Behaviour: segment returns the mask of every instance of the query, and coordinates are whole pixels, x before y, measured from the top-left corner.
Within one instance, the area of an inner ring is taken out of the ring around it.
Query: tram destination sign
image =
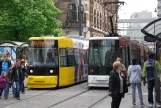
[[[53,41],[31,41],[30,44],[32,46],[50,46],[54,45],[55,42]]]

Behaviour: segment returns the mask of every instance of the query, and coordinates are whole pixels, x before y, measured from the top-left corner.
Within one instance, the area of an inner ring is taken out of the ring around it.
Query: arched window
[[[68,7],[67,20],[77,20],[77,10],[75,5],[74,4],[70,4]]]

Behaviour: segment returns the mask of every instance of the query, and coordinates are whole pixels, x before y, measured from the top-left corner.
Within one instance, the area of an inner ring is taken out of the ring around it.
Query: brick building
[[[109,21],[109,17],[111,13],[112,15],[115,10],[116,10],[115,5],[109,5],[105,7],[103,5],[104,2],[109,1],[117,1],[115,0],[82,0],[82,7],[83,5],[82,14],[82,21],[83,19],[82,28],[86,27],[87,29],[88,27],[88,32],[82,34],[86,37],[98,37],[98,36],[102,37],[107,34],[111,31],[111,25]],[[65,35],[79,35],[78,20],[78,10],[79,0],[55,0],[56,7],[62,10],[63,12],[63,14],[59,16],[59,18],[58,19],[63,22],[63,28]],[[114,22],[116,22],[116,16],[114,16],[113,19]],[[115,23],[112,24],[115,25]]]
[[[63,26],[62,27],[65,34],[66,35],[79,35],[79,27],[78,16],[78,12],[79,0],[55,0],[55,4],[57,8],[59,8],[63,13],[58,17],[58,21],[59,19],[63,24]],[[82,11],[82,25],[83,27],[85,22],[84,19],[84,11]]]

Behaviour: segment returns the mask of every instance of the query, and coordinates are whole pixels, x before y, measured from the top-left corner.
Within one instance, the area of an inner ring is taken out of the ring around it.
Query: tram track
[[[107,95],[105,96],[94,103],[87,108],[91,108],[95,106],[108,97],[110,95]]]
[[[90,91],[91,90],[86,90],[82,92],[77,94],[65,99],[54,104],[48,107],[45,108],[51,108],[65,102],[70,100],[81,95]]]
[[[24,99],[18,100],[20,101],[11,102],[11,103],[0,106],[0,108],[1,108],[14,104],[21,102],[26,100],[31,99],[35,97],[43,95],[54,91],[51,91],[53,90],[49,91],[35,95]]]
[[[62,89],[54,89],[56,90],[47,91],[42,93],[36,94],[38,95],[31,96],[27,98],[16,101],[3,105],[0,106],[0,108],[6,107],[14,104],[19,103],[23,101],[25,101],[39,96],[47,94],[53,92],[55,92]],[[77,94],[68,98],[58,102],[50,106],[53,107],[55,104],[55,107],[57,103],[57,105],[64,102],[65,102],[66,99],[66,101],[71,99],[84,93],[90,90],[86,90],[80,93],[77,93]],[[70,86],[73,87],[75,86]],[[51,107],[46,107],[49,108]],[[78,83],[78,85],[79,85],[79,84]],[[70,88],[70,87],[69,86],[69,88]],[[66,87],[66,89],[67,89],[67,88]]]

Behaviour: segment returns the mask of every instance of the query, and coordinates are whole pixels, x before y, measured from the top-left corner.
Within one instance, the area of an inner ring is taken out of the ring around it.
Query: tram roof
[[[4,47],[11,46],[9,47],[19,46],[23,44],[25,42],[13,41],[7,41],[5,42],[5,41],[1,43],[3,44],[0,44],[0,46],[6,46]],[[15,44],[12,44],[13,43]]]
[[[88,39],[91,40],[104,40],[108,39],[113,40],[119,40],[119,37],[92,37]]]
[[[70,37],[64,37],[66,36],[60,37],[47,37],[43,36],[41,37],[31,37],[27,40],[56,40],[68,38]]]

